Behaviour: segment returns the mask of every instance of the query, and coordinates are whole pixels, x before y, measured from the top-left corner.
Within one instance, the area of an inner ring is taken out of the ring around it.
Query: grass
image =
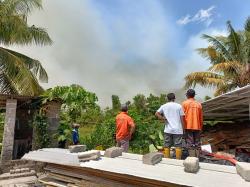
[[[79,130],[79,136],[81,137],[85,137],[90,135],[91,133],[91,131],[92,133],[95,127],[95,125],[85,125],[87,126],[80,127]]]

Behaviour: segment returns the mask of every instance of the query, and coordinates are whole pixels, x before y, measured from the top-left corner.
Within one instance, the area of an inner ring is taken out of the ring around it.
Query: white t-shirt
[[[176,134],[183,134],[183,130],[181,120],[181,116],[183,116],[185,115],[181,105],[177,103],[173,102],[168,102],[160,107],[157,111],[158,112],[162,114],[167,120],[167,124],[166,122],[164,131],[165,133]]]

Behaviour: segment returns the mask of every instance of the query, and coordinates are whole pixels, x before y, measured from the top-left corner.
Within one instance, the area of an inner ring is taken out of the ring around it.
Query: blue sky
[[[242,4],[235,0],[208,0],[204,1],[192,0],[185,1],[181,0],[139,0],[135,1],[131,0],[103,0],[105,1],[95,0],[91,3],[100,11],[102,17],[113,33],[115,40],[116,32],[114,24],[120,19],[134,34],[137,40],[144,39],[143,34],[147,34],[143,25],[139,25],[138,22],[152,22],[152,27],[154,21],[158,19],[171,23],[172,27],[170,33],[173,30],[178,33],[175,39],[176,43],[174,44],[177,49],[173,48],[173,52],[178,54],[178,47],[181,47],[184,43],[188,41],[191,35],[195,35],[206,28],[215,28],[222,30],[226,28],[226,21],[230,20],[236,29],[240,29],[243,27],[245,19],[249,16],[250,5],[250,1],[246,1]],[[186,24],[178,24],[177,21],[189,15],[191,19],[202,10],[205,12],[209,13],[209,17],[201,18],[190,22]],[[168,25],[164,25],[167,32],[169,30]],[[156,16],[154,11],[158,11]]]
[[[243,28],[245,19],[250,15],[250,1],[222,0],[152,0],[79,0],[70,1],[66,0],[54,0],[52,1],[44,1],[44,10],[34,12],[29,18],[29,23],[46,28],[54,42],[52,46],[47,47],[27,46],[16,46],[15,49],[41,61],[49,75],[49,83],[43,86],[47,88],[57,85],[68,85],[74,83],[80,84],[87,89],[96,93],[102,106],[110,105],[112,94],[119,95],[123,102],[130,99],[135,95],[139,93],[147,95],[151,93],[156,94],[171,92],[177,93],[179,100],[183,100],[184,92],[183,88],[185,74],[196,71],[205,71],[210,64],[196,53],[195,48],[205,47],[209,44],[200,38],[202,34],[219,35],[226,35],[226,21],[230,20],[237,30]],[[196,87],[199,99],[201,99],[206,95],[212,95],[212,89],[203,89]]]

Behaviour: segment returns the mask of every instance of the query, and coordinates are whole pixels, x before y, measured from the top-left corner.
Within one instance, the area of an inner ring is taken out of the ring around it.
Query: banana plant
[[[158,132],[149,136],[152,142],[153,143],[149,145],[149,152],[155,152],[159,151],[163,149],[163,143],[164,139],[163,135],[161,131],[158,131]]]

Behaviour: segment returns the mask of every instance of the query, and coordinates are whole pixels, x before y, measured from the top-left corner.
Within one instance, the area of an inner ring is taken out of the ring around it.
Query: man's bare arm
[[[181,121],[183,129],[183,133],[185,133],[185,125],[186,127],[185,122],[185,116],[180,116]]]
[[[130,128],[130,137],[135,131],[135,125],[132,125]]]
[[[167,120],[161,113],[157,112],[155,114],[158,119],[162,121],[166,121]]]

